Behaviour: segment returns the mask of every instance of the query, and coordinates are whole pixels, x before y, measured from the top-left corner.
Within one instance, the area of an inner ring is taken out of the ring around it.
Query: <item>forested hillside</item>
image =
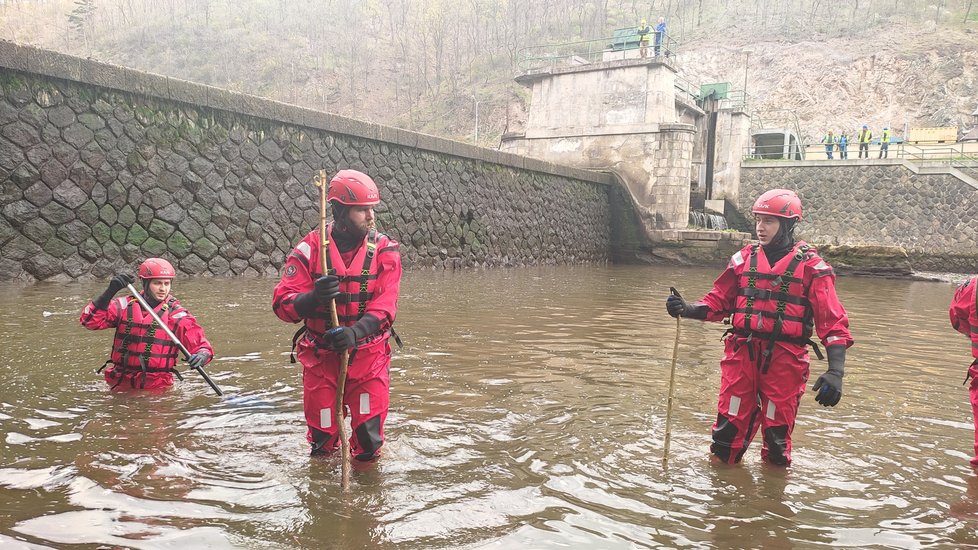
[[[826,127],[847,128],[864,123],[878,125],[970,125],[971,114],[978,105],[978,7],[970,0],[654,0],[235,0],[0,0],[0,37],[78,55],[367,120],[466,141],[474,140],[476,109],[479,113],[479,145],[494,147],[502,133],[522,127],[530,95],[513,81],[524,47],[605,38],[616,29],[666,16],[669,35],[679,42],[680,76],[695,84],[725,80],[748,89],[759,114],[788,108],[806,134],[816,135]]]

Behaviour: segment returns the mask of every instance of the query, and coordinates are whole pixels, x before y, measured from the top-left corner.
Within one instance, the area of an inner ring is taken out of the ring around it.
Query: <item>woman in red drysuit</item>
[[[667,299],[667,312],[672,315],[717,322],[729,316],[732,326],[725,339],[725,355],[721,362],[721,380],[717,418],[712,430],[712,461],[732,464],[740,461],[759,427],[763,435],[761,458],[768,463],[785,467],[791,463],[791,436],[799,406],[809,377],[808,344],[822,357],[811,338],[813,331],[820,337],[828,355],[828,370],[815,381],[816,401],[825,406],[835,406],[841,398],[846,349],[853,343],[848,327],[848,317],[836,294],[833,269],[805,241],[795,241],[793,235],[794,224],[802,219],[801,201],[792,190],[776,189],[762,194],[752,206],[759,243],[747,246],[733,255],[726,269],[716,280],[712,289],[701,301],[690,304],[674,294]]]
[[[129,274],[117,274],[112,278],[106,291],[87,305],[80,316],[80,323],[89,330],[116,329],[110,359],[103,365],[105,381],[113,388],[152,389],[166,388],[173,384],[173,374],[180,375],[175,368],[180,350],[132,295],[112,299],[119,291],[135,281]],[[148,258],[139,267],[138,274],[143,283],[142,296],[167,326],[193,355],[187,360],[190,368],[205,366],[213,356],[213,350],[196,318],[170,293],[172,280],[176,277],[174,268],[166,259]]]

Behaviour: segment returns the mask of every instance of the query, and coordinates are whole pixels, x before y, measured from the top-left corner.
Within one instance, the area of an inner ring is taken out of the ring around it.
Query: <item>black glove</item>
[[[326,305],[340,294],[339,285],[339,278],[334,275],[328,275],[319,278],[315,281],[313,293],[316,299],[320,305]]]
[[[669,315],[675,318],[681,317],[688,307],[688,305],[682,297],[671,293],[666,300],[666,308]]]
[[[372,314],[366,313],[352,326],[344,326],[332,328],[325,333],[323,339],[322,347],[338,353],[353,348],[357,348],[357,342],[378,332],[380,328],[380,320]]]
[[[105,310],[114,295],[127,286],[133,283],[134,279],[130,274],[120,273],[112,277],[106,290],[98,297],[94,300],[94,304],[97,309]]]
[[[334,299],[340,294],[339,287],[339,278],[334,275],[329,275],[318,278],[314,283],[313,291],[297,294],[294,300],[294,305],[297,313],[303,318],[308,318],[312,317],[317,307],[328,305],[330,300]]]
[[[833,345],[826,348],[829,363],[828,370],[817,379],[812,389],[817,392],[816,397],[816,401],[824,406],[835,406],[840,400],[842,396],[842,379],[844,375],[844,368],[846,349],[845,345]]]
[[[203,366],[208,363],[212,356],[208,351],[204,350],[200,350],[192,355],[188,358],[186,360],[188,364],[189,368],[197,369]]]
[[[118,292],[134,282],[134,278],[130,274],[121,273],[116,275],[110,280],[107,292],[114,296]]]
[[[709,309],[706,305],[700,304],[689,304],[680,296],[673,294],[666,299],[666,308],[669,315],[675,318],[682,317],[704,320],[706,317]]]
[[[356,333],[353,327],[342,326],[333,328],[326,332],[323,338],[322,346],[330,350],[338,353],[356,347],[357,337]]]

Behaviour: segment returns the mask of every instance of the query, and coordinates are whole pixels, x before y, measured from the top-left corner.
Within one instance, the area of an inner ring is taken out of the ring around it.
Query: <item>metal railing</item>
[[[951,166],[978,180],[978,143],[939,144],[931,146],[905,143],[890,143],[886,157],[888,159],[904,159],[916,162],[937,163]],[[783,148],[782,144],[762,145],[753,144],[744,148],[744,160],[797,160],[790,158],[783,158],[782,154]],[[797,145],[805,151],[804,158],[808,160],[827,160],[827,144],[820,142],[804,142]],[[831,144],[832,160],[859,160],[859,144],[855,142],[848,142],[845,153],[847,158],[841,158],[842,151],[837,143]],[[880,143],[870,143],[867,154],[869,159],[880,159]]]
[[[629,39],[637,35],[606,37],[589,40],[556,44],[532,46],[521,49],[517,54],[517,64],[523,72],[529,74],[563,67],[623,59],[639,59],[641,50],[639,41]],[[659,58],[672,62],[677,54],[679,44],[666,33],[658,45],[652,40],[646,45],[646,54],[649,59]]]

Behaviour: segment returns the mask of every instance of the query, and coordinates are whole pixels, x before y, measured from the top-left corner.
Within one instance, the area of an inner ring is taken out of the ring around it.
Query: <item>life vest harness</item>
[[[145,388],[147,373],[152,372],[173,372],[179,380],[183,381],[182,375],[172,367],[149,367],[148,362],[151,357],[177,357],[176,348],[172,341],[156,339],[155,335],[160,326],[154,317],[149,325],[134,322],[133,317],[135,306],[139,303],[135,300],[130,300],[125,319],[125,329],[119,349],[121,356],[120,364],[112,361],[111,357],[95,371],[100,374],[108,365],[112,364],[116,367],[113,372],[119,372],[119,380],[109,389],[114,389],[124,381],[128,373],[141,373],[140,390]],[[143,343],[145,348],[138,358],[140,369],[129,366],[129,358],[131,354],[129,345]],[[167,353],[152,353],[153,344],[161,344],[167,347]],[[171,309],[176,300],[171,296],[169,300],[161,306],[163,311]],[[133,326],[146,327],[146,332],[141,335],[132,335]],[[135,379],[131,379],[131,385],[135,389]]]
[[[369,281],[376,280],[377,275],[370,272],[371,267],[377,248],[378,235],[376,229],[371,229],[367,234],[366,253],[360,271],[360,275],[336,275],[336,268],[329,268],[328,274],[337,276],[341,283],[359,282],[359,291],[355,293],[342,292],[335,298],[335,302],[345,304],[358,303],[357,315],[338,315],[338,320],[341,325],[345,323],[354,323],[362,317],[365,311],[367,302],[374,294],[368,290]],[[303,335],[319,349],[325,349],[323,344],[325,333],[321,333],[311,330],[305,324],[293,334],[290,356],[290,363],[296,363],[295,351],[299,340]],[[314,312],[309,318],[325,319],[327,331],[332,328],[332,314],[328,309],[324,312]],[[394,339],[400,349],[402,345],[401,341],[392,326],[386,331],[371,337],[366,343],[374,341],[384,336],[389,332]],[[329,241],[328,236],[322,253],[328,254]],[[317,275],[314,267],[312,275]]]
[[[803,346],[811,345],[819,361],[824,358],[817,344],[811,339],[812,331],[812,313],[810,301],[806,297],[789,294],[789,288],[792,283],[802,284],[802,279],[794,276],[794,272],[805,258],[810,246],[806,244],[799,246],[784,272],[780,274],[758,273],[758,256],[759,244],[754,244],[751,248],[749,267],[747,273],[747,286],[739,290],[738,294],[747,298],[745,307],[735,309],[734,313],[744,313],[744,328],[731,327],[722,334],[721,341],[733,334],[745,337],[751,361],[758,361],[758,367],[765,375],[770,367],[776,342],[785,342]],[[777,299],[772,332],[762,332],[750,328],[753,315],[758,315],[758,328],[764,328],[764,312],[753,308],[756,299],[765,300]],[[782,335],[784,320],[799,322],[802,326],[802,337],[791,337]],[[788,303],[804,306],[806,314],[802,317],[784,314]],[[756,354],[752,343],[755,336],[769,344],[761,350],[760,357]],[[758,279],[772,280],[777,289],[761,289],[756,287]]]

